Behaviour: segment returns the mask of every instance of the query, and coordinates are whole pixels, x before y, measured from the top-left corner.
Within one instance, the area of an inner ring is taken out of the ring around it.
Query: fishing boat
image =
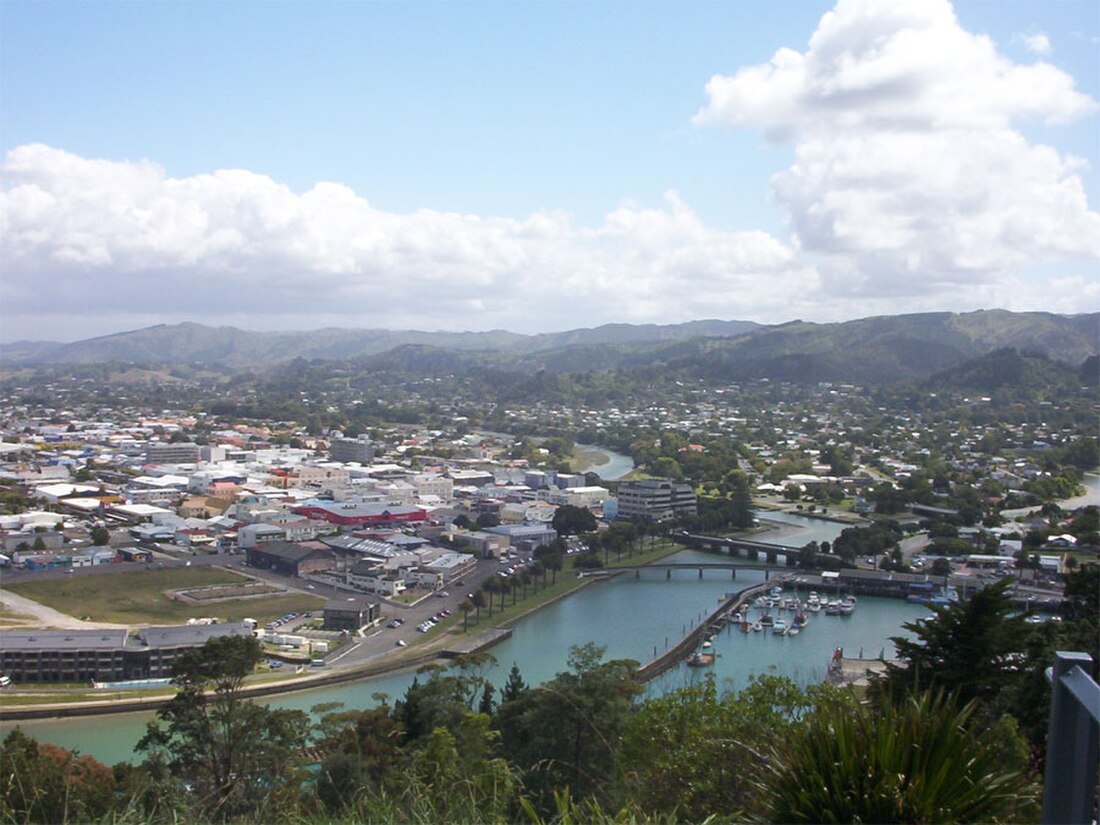
[[[840,601],[838,606],[840,615],[850,615],[854,612],[856,604],[854,597],[848,596],[844,600]]]
[[[827,615],[831,615],[835,616],[841,613],[839,601],[830,601],[825,605],[824,611]]]
[[[687,662],[688,666],[693,667],[700,667],[709,666],[713,664],[715,660],[715,654],[712,646],[710,642],[704,642],[700,648],[695,651],[688,657]]]
[[[799,612],[792,621],[792,629],[798,629],[804,627],[808,622],[808,617],[805,612]]]

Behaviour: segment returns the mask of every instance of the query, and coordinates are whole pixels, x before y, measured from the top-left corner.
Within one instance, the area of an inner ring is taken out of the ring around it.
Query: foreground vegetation
[[[380,822],[865,821],[1031,821],[1037,817],[1037,787],[1049,699],[1032,665],[1095,635],[1099,572],[1092,566],[1071,576],[1067,620],[1061,625],[1016,625],[1002,584],[989,588],[970,602],[937,608],[933,618],[912,623],[913,639],[899,649],[906,668],[892,669],[862,704],[847,690],[823,686],[799,687],[784,678],[761,677],[737,693],[723,692],[713,679],[643,701],[632,660],[607,661],[593,644],[574,648],[565,671],[539,687],[528,686],[515,666],[502,687],[488,682],[488,656],[473,656],[423,670],[402,697],[365,710],[319,705],[312,713],[259,706],[240,697],[241,685],[261,655],[254,639],[219,638],[179,659],[175,672],[178,695],[158,713],[138,747],[142,762],[109,767],[13,731],[0,748],[0,820],[10,822]]]

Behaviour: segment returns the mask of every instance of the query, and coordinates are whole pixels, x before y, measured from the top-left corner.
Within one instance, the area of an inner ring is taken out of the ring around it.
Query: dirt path
[[[18,618],[0,617],[0,625],[6,629],[39,628],[84,630],[91,629],[123,629],[129,626],[117,624],[83,621],[31,600],[0,588],[0,601],[6,612],[17,614]]]

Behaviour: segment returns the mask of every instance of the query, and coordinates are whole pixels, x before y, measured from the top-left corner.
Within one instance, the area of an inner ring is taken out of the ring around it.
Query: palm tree
[[[525,568],[519,571],[516,576],[523,591],[523,599],[526,600],[527,596],[527,589],[530,583],[530,576],[527,569]]]
[[[469,600],[476,610],[475,618],[480,625],[480,611],[483,606],[485,606],[485,595],[479,590],[471,594],[470,595]]]
[[[556,572],[562,569],[564,562],[563,554],[559,553],[553,553],[544,560],[544,566],[550,570],[552,574],[552,583],[556,585]]]
[[[493,613],[493,596],[497,589],[497,582],[494,576],[484,582],[481,587],[481,592],[485,594],[487,603],[489,610],[489,618],[492,619]]]
[[[466,632],[468,628],[468,614],[475,606],[471,599],[464,599],[458,607],[463,611],[464,617],[463,632]]]

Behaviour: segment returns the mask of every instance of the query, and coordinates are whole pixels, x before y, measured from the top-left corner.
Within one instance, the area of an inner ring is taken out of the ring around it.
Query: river
[[[587,451],[600,453],[607,457],[608,461],[601,464],[592,464],[579,472],[584,473],[597,473],[602,480],[609,481],[619,480],[633,470],[635,465],[631,457],[617,453],[606,448],[594,445],[585,445],[577,444],[578,448]]]
[[[606,647],[607,658],[630,658],[645,662],[666,649],[717,606],[718,598],[764,580],[764,571],[739,571],[734,581],[727,571],[706,571],[702,579],[696,570],[678,570],[667,581],[664,570],[645,570],[637,578],[629,573],[588,587],[529,616],[516,625],[513,636],[490,651],[499,663],[489,677],[499,688],[514,662],[529,685],[543,682],[565,668],[570,646],[590,641]],[[723,632],[714,642],[719,656],[713,669],[724,685],[743,687],[752,674],[767,673],[790,676],[801,683],[821,681],[833,648],[843,646],[848,655],[858,655],[861,646],[868,657],[893,653],[887,637],[900,634],[902,623],[928,614],[924,608],[901,601],[864,598],[852,617],[827,617],[820,612],[797,638],[782,638],[763,633],[743,634],[734,630]],[[129,713],[110,716],[23,722],[19,724],[29,735],[92,755],[108,764],[130,759],[151,713]],[[317,703],[342,702],[348,709],[375,705],[374,693],[385,693],[392,699],[402,695],[415,674],[407,672],[270,698],[273,706],[307,710]],[[845,525],[786,513],[766,513],[766,518],[784,522],[784,529],[757,538],[801,545],[810,540],[833,540]],[[649,686],[650,693],[672,689],[699,677],[701,671],[680,665]],[[682,551],[670,559],[678,562],[713,561],[713,556],[693,551]],[[4,722],[4,733],[15,725]]]

